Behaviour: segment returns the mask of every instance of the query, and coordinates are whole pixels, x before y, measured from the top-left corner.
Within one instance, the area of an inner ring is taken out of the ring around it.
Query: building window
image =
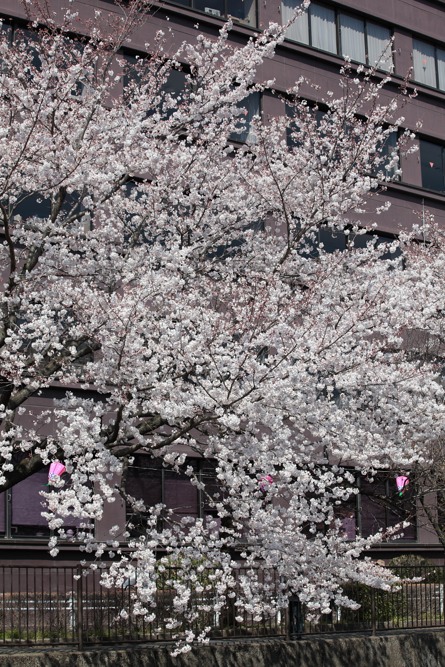
[[[27,55],[24,63],[29,64],[37,70],[42,70],[42,62],[39,51],[36,47],[39,41],[39,34],[35,30],[31,30],[27,28],[23,28],[14,24],[13,27],[13,41],[24,49]]]
[[[399,137],[397,130],[393,130],[377,143],[375,153],[371,158],[374,162],[371,169],[372,176],[376,176],[380,173],[386,178],[395,181],[401,181],[400,155],[398,143]]]
[[[377,67],[385,71],[392,70],[392,55],[390,51],[391,32],[389,28],[369,21],[363,18],[337,11],[332,8],[312,2],[309,9],[290,26],[287,32],[287,38],[343,57],[348,57],[357,62]],[[282,0],[282,16],[284,24],[291,18],[296,8],[301,5],[301,0]]]
[[[6,37],[6,41],[9,43],[13,42],[12,41],[12,35],[13,29],[11,24],[6,22],[5,22],[4,18],[3,21],[0,26],[0,31],[2,35],[2,39]]]
[[[311,230],[302,237],[299,246],[299,254],[304,257],[312,259],[319,258],[321,249],[326,253],[333,253],[337,251],[344,251],[347,247],[346,237],[343,231],[337,230],[325,225],[321,225],[316,228]]]
[[[158,504],[164,504],[170,512],[169,521],[179,522],[182,517],[189,516],[197,518],[202,518],[216,515],[216,511],[212,504],[212,498],[216,498],[220,490],[220,486],[217,479],[213,462],[202,459],[188,459],[184,467],[192,467],[195,474],[203,486],[199,490],[191,481],[190,476],[184,472],[177,471],[164,467],[162,460],[154,459],[147,455],[141,454],[135,456],[133,465],[128,468],[126,483],[126,491],[130,496],[143,501],[146,507],[152,507]],[[144,528],[144,513],[138,515],[134,514],[130,505],[127,505],[127,518],[132,526],[132,531],[142,532]]]
[[[353,60],[362,63],[366,63],[365,34],[365,22],[358,18],[344,14],[339,15],[341,45],[342,55],[348,56]]]
[[[339,507],[335,508],[335,512],[336,518],[340,520],[340,532],[343,538],[347,541],[352,541],[356,539],[358,535],[357,532],[357,507],[356,509],[357,500],[355,496],[350,498],[348,502]]]
[[[40,490],[48,490],[45,486],[48,481],[48,469],[45,468],[17,484],[12,488],[11,495],[11,531],[12,537],[26,536],[31,537],[44,537],[49,535],[49,531],[47,521],[41,515],[44,510],[44,500],[40,495]]]
[[[381,153],[382,163],[377,171],[382,170],[385,176],[394,180],[400,180],[400,157],[396,165],[390,165],[391,161],[396,157],[399,157],[398,144],[398,133],[395,131],[387,135],[381,147]]]
[[[413,38],[413,54],[414,76],[415,81],[422,83],[428,86],[445,90],[445,50],[428,43]]]
[[[393,235],[370,231],[359,233],[355,233],[349,229],[344,230],[332,228],[326,224],[322,224],[305,235],[300,244],[299,253],[303,256],[309,258],[316,258],[320,256],[320,250],[322,249],[324,253],[332,253],[355,249],[366,248],[371,243],[382,249],[378,259],[385,260],[394,260],[401,256],[401,250],[397,247],[392,249],[391,244],[395,239]]]
[[[48,483],[48,467],[45,467],[15,485],[9,490],[0,494],[0,536],[8,538],[47,538],[50,534],[47,521],[42,515],[45,510],[45,501],[40,492],[49,490]],[[66,517],[63,527],[68,535],[74,536],[82,520],[73,517]],[[64,478],[66,482],[70,481]]]
[[[186,72],[181,69],[171,69],[166,79],[160,88],[160,103],[157,108],[145,109],[145,116],[147,117],[158,111],[166,118],[170,118],[177,109],[180,106],[187,88]],[[144,74],[148,71],[145,67],[146,57],[145,55],[138,56],[125,54],[126,67],[123,80],[124,94],[124,99],[126,99],[129,90],[128,101],[133,100],[133,87],[139,88],[144,81]]]
[[[255,135],[251,125],[253,118],[260,115],[260,92],[252,92],[244,99],[237,103],[237,107],[242,110],[237,128],[230,136],[230,140],[242,143],[251,142],[255,142]]]
[[[161,106],[161,110],[166,118],[170,118],[181,105],[187,85],[186,79],[186,75],[185,71],[172,69],[161,89],[161,95],[162,99]]]
[[[285,113],[288,120],[286,127],[286,137],[288,148],[298,150],[303,144],[302,137],[298,121],[299,115],[301,113],[305,116],[305,123],[312,116],[315,131],[315,124],[317,133],[321,137],[325,136],[325,132],[320,131],[320,125],[325,118],[329,118],[326,110],[321,109],[310,100],[306,100],[303,112],[298,112],[296,107],[288,102],[285,103]]]
[[[405,521],[410,524],[401,529],[399,539],[406,541],[413,541],[417,539],[414,489],[412,480],[405,485],[402,490],[397,486],[396,475],[391,472],[380,472],[371,479],[364,478],[358,474],[357,478],[358,494],[351,496],[347,502],[335,509],[336,518],[340,520],[340,530],[345,540],[353,540],[358,536],[366,538],[375,534],[380,530],[385,531]]]
[[[331,9],[318,5],[314,4],[310,10],[308,15],[310,43],[313,47],[333,53],[337,53],[336,18],[335,11]]]
[[[82,198],[79,192],[72,192],[68,193],[65,188],[60,188],[58,194],[59,200],[52,202],[49,195],[45,198],[39,193],[30,193],[24,192],[13,202],[6,198],[2,199],[2,203],[10,213],[10,218],[16,222],[21,221],[29,222],[36,218],[40,221],[49,219],[53,213],[57,213],[57,221],[68,229],[82,231],[88,229],[89,222],[87,220],[85,214],[86,212],[82,204]]]
[[[364,478],[359,478],[359,494],[358,498],[359,508],[358,512],[360,533],[362,537],[368,537],[381,530],[385,530],[407,520],[410,524],[402,530],[400,539],[407,541],[416,541],[415,502],[412,482],[408,483],[401,493],[397,486],[396,477],[393,473],[379,473],[371,480]]]
[[[420,155],[421,167],[422,187],[439,192],[445,192],[444,174],[445,158],[445,146],[424,140],[420,140]]]
[[[7,492],[4,492],[0,494],[0,536],[4,536],[6,528],[6,496]]]
[[[142,112],[147,118],[157,111],[166,119],[170,118],[181,105],[189,99],[189,94],[193,89],[193,81],[187,79],[187,73],[182,69],[171,69],[160,89],[160,102],[157,108],[146,109]],[[252,119],[260,114],[261,104],[261,96],[259,92],[255,91],[249,94],[236,105],[240,111],[236,130],[230,134],[229,139],[233,141],[243,143],[256,141],[251,127]],[[144,56],[137,56],[125,54],[126,67],[123,82],[125,99],[128,93],[128,102],[132,99],[133,87],[137,88],[144,82]]]
[[[358,248],[366,248],[371,241],[376,247],[381,249],[381,254],[379,255],[379,259],[384,260],[394,260],[400,258],[402,254],[402,252],[399,246],[391,246],[396,237],[389,235],[385,235],[381,233],[371,232],[367,232],[363,234],[349,234],[348,239],[349,247]]]
[[[218,18],[232,18],[235,22],[242,23],[253,27],[257,25],[256,12],[256,0],[168,0],[171,2],[194,10],[199,11]]]

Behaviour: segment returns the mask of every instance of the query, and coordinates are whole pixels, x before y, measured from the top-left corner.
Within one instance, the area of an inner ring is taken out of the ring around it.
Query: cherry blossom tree
[[[0,298],[0,395],[1,491],[5,490],[51,462],[64,461],[69,481],[57,478],[44,494],[53,554],[68,518],[79,518],[81,549],[99,558],[115,553],[103,583],[118,586],[137,569],[133,612],[151,615],[158,575],[168,563],[176,566],[174,617],[170,620],[181,638],[197,612],[191,601],[205,570],[212,572],[212,608],[217,612],[235,593],[235,574],[240,562],[251,569],[236,592],[235,609],[255,614],[272,613],[296,593],[312,615],[330,610],[330,604],[353,605],[341,589],[350,580],[388,588],[393,575],[359,555],[383,536],[345,541],[338,512],[356,492],[351,467],[368,473],[391,465],[405,468],[422,459],[425,442],[444,437],[443,387],[437,382],[437,364],[422,357],[422,343],[407,343],[409,332],[426,331],[440,339],[443,308],[443,238],[432,226],[428,245],[419,244],[419,230],[411,230],[384,245],[361,222],[369,202],[397,172],[400,151],[409,149],[410,135],[402,132],[398,150],[387,151],[391,136],[402,127],[398,97],[383,95],[388,81],[373,70],[343,68],[337,90],[314,106],[301,96],[302,80],[286,96],[280,118],[249,118],[246,98],[275,85],[260,79],[260,66],[283,40],[283,28],[272,26],[240,47],[231,46],[229,22],[214,39],[200,34],[173,54],[166,50],[162,33],[154,35],[145,57],[126,61],[120,51],[140,17],[144,3],[137,2],[108,29],[103,20],[88,25],[88,39],[71,37],[78,27],[75,8],[56,24],[49,13],[34,24],[35,41],[18,34],[12,44],[6,32],[0,44],[0,187],[2,292]],[[150,508],[127,492],[125,480],[133,455],[142,452],[187,476],[206,496],[211,517],[178,517],[161,504]],[[119,496],[143,519],[143,532],[116,525],[108,541],[95,541],[90,527]],[[188,464],[191,455],[213,462],[218,489],[206,487]],[[49,387],[59,387],[60,399],[32,417],[28,402]],[[272,599],[263,571],[275,571],[281,582],[280,596]],[[328,252],[326,239],[346,235],[345,251]],[[169,81],[181,71],[185,83],[179,95],[170,92]],[[75,388],[89,389],[96,398],[81,399]]]

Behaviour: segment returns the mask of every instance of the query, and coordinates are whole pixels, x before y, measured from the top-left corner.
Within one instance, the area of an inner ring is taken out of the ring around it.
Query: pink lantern
[[[48,484],[50,485],[54,482],[59,480],[66,470],[64,464],[58,461],[53,461],[50,465],[48,477]]]
[[[407,476],[403,475],[399,475],[397,476],[396,477],[396,484],[399,496],[402,497],[409,483],[409,479]]]
[[[273,484],[273,477],[270,475],[264,475],[259,478],[259,487],[261,491],[261,492],[265,493],[267,492],[270,485]]]

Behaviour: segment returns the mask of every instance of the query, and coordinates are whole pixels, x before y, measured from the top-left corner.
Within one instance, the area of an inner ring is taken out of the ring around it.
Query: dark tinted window
[[[43,503],[43,499],[40,495],[40,491],[45,489],[48,479],[48,469],[44,469],[36,473],[14,486],[12,490],[12,510],[11,514],[12,536],[25,535],[43,536],[49,533],[46,520],[40,515],[44,510]]]
[[[360,493],[360,503],[361,509],[360,513],[361,533],[363,537],[367,537],[375,533],[379,530],[384,530],[406,520],[411,523],[400,532],[404,534],[399,538],[410,542],[416,539],[415,510],[415,502],[413,496],[413,482],[408,483],[401,494],[398,488],[395,473],[380,473],[374,477],[373,481],[362,478],[359,483]]]
[[[422,186],[428,189],[442,192],[445,190],[444,183],[444,147],[438,144],[420,139],[420,154],[421,164]]]
[[[248,140],[254,141],[254,138],[251,132],[251,123],[254,116],[260,115],[260,94],[257,92],[252,92],[245,98],[239,102],[238,101],[237,107],[242,110],[237,130],[231,134],[230,139],[239,142],[245,142]]]
[[[187,467],[191,467],[197,477],[203,485],[203,489],[198,489],[191,481],[189,475],[181,471],[175,471],[164,467],[162,461],[142,454],[136,456],[133,465],[129,467],[126,482],[126,489],[127,493],[137,499],[143,500],[147,508],[160,503],[165,504],[168,510],[172,511],[172,519],[178,521],[184,516],[200,517],[215,516],[216,510],[213,506],[213,501],[221,500],[222,496],[221,486],[217,479],[214,462],[203,459],[188,459],[184,465],[183,470]],[[133,529],[137,530],[143,526],[144,516],[134,516],[130,506],[128,506],[128,517],[133,525]]]

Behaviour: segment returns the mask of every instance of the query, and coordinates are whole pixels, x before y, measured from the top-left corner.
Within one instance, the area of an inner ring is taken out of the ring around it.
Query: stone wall
[[[105,648],[80,652],[67,648],[62,648],[45,651],[4,648],[0,649],[0,667],[443,667],[445,663],[445,630],[430,632],[415,632],[374,637],[364,636],[307,639],[294,642],[277,640],[265,641],[213,642],[207,646],[197,646],[189,654],[171,658],[168,645],[137,645],[121,649]]]

